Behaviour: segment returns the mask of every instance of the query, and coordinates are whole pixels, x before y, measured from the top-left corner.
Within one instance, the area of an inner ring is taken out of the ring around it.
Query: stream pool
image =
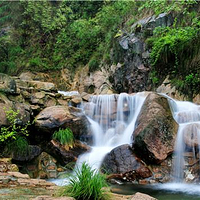
[[[112,185],[111,187],[112,192],[120,194],[130,195],[135,193],[138,192],[144,193],[156,198],[159,200],[200,200],[200,185],[196,184],[186,184],[172,183],[168,183],[166,184],[144,185],[128,184],[116,185]]]

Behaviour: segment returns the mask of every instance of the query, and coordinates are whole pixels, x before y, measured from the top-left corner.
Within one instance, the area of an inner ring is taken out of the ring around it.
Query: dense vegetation
[[[159,27],[155,29],[153,35],[145,39],[151,51],[151,66],[152,64],[151,76],[152,82],[157,86],[168,75],[176,87],[185,94],[189,95],[191,99],[196,94],[200,92],[198,85],[200,84],[199,49],[199,35],[200,25],[199,2],[194,0],[166,1],[168,0],[127,1],[45,1],[21,1],[17,2],[1,1],[0,4],[0,72],[15,74],[25,70],[43,71],[67,68],[73,73],[79,67],[88,64],[90,71],[94,71],[104,63],[111,64],[117,60],[113,60],[111,51],[116,38],[121,36],[123,32],[130,32],[131,25],[139,19],[154,14],[157,16],[163,12],[171,12],[174,19],[174,24],[170,27]]]
[[[124,18],[126,16],[133,10],[133,2],[126,2],[118,1],[114,2],[106,1],[44,1],[32,1],[8,2],[4,1],[0,3],[0,14],[1,18],[0,25],[1,30],[0,37],[0,60],[1,72],[18,72],[24,68],[42,71],[52,69],[68,68],[72,70],[78,66],[87,64],[90,60],[90,65],[91,69],[98,65],[103,56],[107,57],[112,40]]]

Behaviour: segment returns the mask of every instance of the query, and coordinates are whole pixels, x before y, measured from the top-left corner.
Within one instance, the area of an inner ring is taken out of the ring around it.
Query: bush
[[[92,72],[93,72],[99,68],[99,64],[100,64],[98,60],[96,58],[92,58],[89,63],[88,66],[89,64],[89,71]]]
[[[7,144],[5,149],[5,153],[8,154],[12,153],[13,154],[17,156],[25,156],[29,155],[30,151],[30,149],[27,139],[24,137],[20,136],[15,139],[17,140],[14,140]]]
[[[73,147],[74,143],[74,136],[72,131],[70,130],[72,129],[67,128],[65,129],[59,129],[59,131],[54,132],[53,137],[53,139],[57,140],[59,142],[63,145],[70,147]]]
[[[101,174],[91,169],[91,168],[87,163],[83,163],[81,169],[77,168],[75,171],[75,173],[70,180],[70,181],[69,185],[63,187],[60,195],[63,196],[69,196],[73,197],[78,200],[100,200],[109,199],[109,197],[102,188],[107,186],[107,184],[104,175]]]
[[[18,155],[24,155],[28,153],[29,152],[29,148],[28,143],[26,138],[28,135],[28,127],[30,124],[29,122],[25,124],[23,124],[21,118],[18,117],[19,113],[19,111],[15,111],[11,109],[5,111],[6,113],[7,120],[8,120],[10,125],[7,127],[2,127],[0,130],[0,144],[5,147],[4,149],[4,153],[9,154],[10,154],[17,151]]]

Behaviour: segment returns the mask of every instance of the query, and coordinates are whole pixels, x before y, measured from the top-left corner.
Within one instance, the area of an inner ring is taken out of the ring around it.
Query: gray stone
[[[17,88],[15,80],[13,79],[9,76],[5,74],[1,73],[0,74],[0,93],[1,91],[5,93],[9,93],[13,94],[17,93]]]

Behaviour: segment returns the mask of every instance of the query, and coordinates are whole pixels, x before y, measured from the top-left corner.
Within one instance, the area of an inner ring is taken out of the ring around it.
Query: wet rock
[[[81,94],[81,98],[85,101],[89,101],[89,100],[91,97],[91,95],[85,92],[84,92],[82,93]]]
[[[32,160],[37,157],[41,154],[41,148],[35,145],[29,145],[29,151],[24,153],[25,154],[20,154],[17,152],[13,152],[12,159],[16,161],[24,162],[25,161],[27,162]]]
[[[169,155],[173,152],[178,126],[172,116],[168,102],[168,100],[164,97],[154,93],[150,93],[147,97],[144,103],[141,111],[136,123],[136,128],[133,134],[134,140],[133,148],[137,155],[142,158],[149,163],[159,163],[166,159],[168,155]]]
[[[183,131],[183,135],[185,144],[189,147],[192,148],[196,147],[197,149],[199,146],[199,138],[200,128],[200,124],[198,123],[194,123],[190,124],[186,125],[186,126]]]
[[[150,170],[142,162],[138,159],[129,145],[124,145],[117,147],[107,154],[103,161],[102,166],[102,170],[108,174],[120,174],[120,176],[110,177],[111,178],[118,178],[130,181],[146,178],[152,176],[152,174]]]
[[[156,198],[152,197],[149,195],[142,193],[138,192],[134,195],[133,196],[131,199],[132,200],[158,200]]]
[[[36,116],[35,121],[35,125],[39,130],[39,131],[47,133],[52,133],[59,128],[70,128],[72,131],[75,137],[79,137],[82,135],[87,135],[88,133],[87,129],[88,121],[84,114],[83,115],[82,110],[77,108],[65,106],[51,106],[53,107],[48,107],[43,110]]]
[[[53,140],[49,143],[48,143],[45,149],[46,151],[47,152],[53,156],[53,157],[57,159],[60,164],[64,166],[70,163],[74,163],[76,162],[79,155],[89,150],[89,147],[86,145],[78,141],[76,141],[73,147],[69,147],[69,149],[67,149],[62,145],[58,142],[54,140]]]

